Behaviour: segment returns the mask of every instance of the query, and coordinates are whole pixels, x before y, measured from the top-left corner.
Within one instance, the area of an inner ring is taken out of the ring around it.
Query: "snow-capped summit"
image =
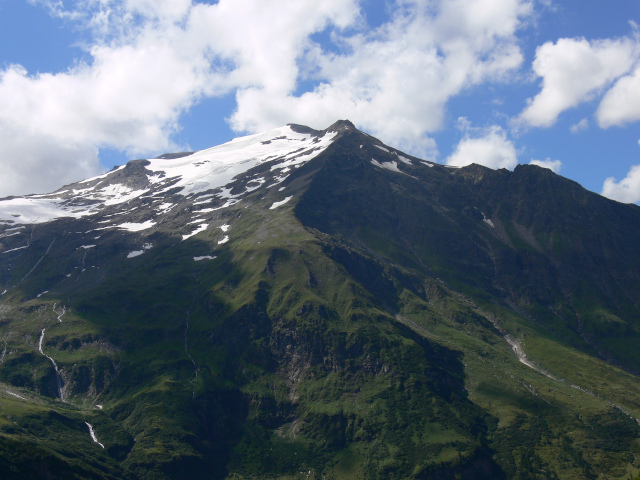
[[[163,155],[157,158],[131,161],[126,165],[99,176],[68,185],[53,193],[9,198],[0,200],[0,224],[29,224],[46,222],[57,218],[70,217],[77,218],[105,212],[111,207],[129,202],[135,199],[145,199],[144,205],[156,214],[162,214],[173,208],[180,199],[188,197],[192,200],[199,196],[224,203],[232,202],[239,197],[265,184],[269,187],[277,185],[287,178],[291,170],[315,157],[326,148],[337,134],[337,130],[316,131],[294,125],[287,125],[264,133],[237,138],[225,144],[193,153]],[[242,185],[238,185],[238,177],[259,166],[265,167],[243,179]],[[165,201],[169,195],[175,200],[169,202]]]

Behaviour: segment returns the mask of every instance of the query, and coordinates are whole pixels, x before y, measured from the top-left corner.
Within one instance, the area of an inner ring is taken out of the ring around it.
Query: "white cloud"
[[[99,171],[98,148],[111,147],[133,154],[171,150],[173,146],[169,136],[176,130],[178,115],[194,103],[205,87],[207,74],[200,65],[179,57],[169,45],[157,44],[115,47],[99,46],[92,49],[93,65],[80,64],[64,73],[30,75],[20,66],[11,66],[0,72],[0,148],[3,168],[23,171],[26,175],[0,189],[0,195],[34,191],[36,175],[48,170],[49,175],[39,177],[37,188],[54,189],[66,181],[83,179],[87,169],[93,174]],[[49,152],[70,152],[69,159],[75,158],[81,164],[76,168],[68,168],[71,161]],[[32,158],[30,162],[17,165],[22,155]],[[81,152],[90,153],[82,157]]]
[[[82,144],[107,145],[136,152],[162,149],[169,146],[168,134],[174,129],[178,114],[192,104],[205,85],[205,74],[196,66],[176,56],[169,46],[156,44],[140,48],[126,46],[117,48],[97,47],[92,50],[93,65],[80,65],[65,73],[28,75],[24,69],[14,66],[0,73],[0,121],[21,127],[35,135],[50,136],[65,144],[78,145]]]
[[[510,81],[524,60],[516,33],[534,17],[534,0],[389,0],[390,20],[374,30],[367,30],[358,7],[363,0],[221,0],[207,4],[191,0],[28,0],[48,7],[52,14],[87,28],[85,63],[79,62],[62,72],[31,74],[19,65],[0,66],[0,195],[52,190],[64,183],[99,173],[98,151],[102,148],[118,149],[133,155],[149,155],[178,148],[171,140],[179,128],[180,116],[203,98],[236,93],[237,108],[228,121],[237,132],[255,132],[293,121],[321,129],[339,118],[349,118],[363,129],[396,146],[424,157],[434,158],[437,147],[430,135],[445,125],[448,100],[479,84]],[[532,69],[542,80],[541,90],[518,117],[528,126],[551,126],[562,112],[605,92],[595,117],[603,128],[640,120],[640,50],[637,37],[605,40],[563,39],[538,47]],[[474,128],[460,124],[465,136],[446,162],[455,166],[476,162],[494,168],[514,168],[518,152],[501,127]],[[329,52],[313,40],[313,33],[330,32],[335,50]],[[618,183],[609,178],[605,183],[611,190],[626,191],[629,177]],[[548,159],[530,162],[558,171],[562,163]],[[586,118],[569,128],[574,133],[589,127]],[[304,80],[307,92],[297,91]]]
[[[73,9],[65,10],[62,2],[55,0],[32,0],[48,7],[52,14],[88,28],[91,39],[86,46],[89,62],[76,64],[65,72],[29,74],[20,64],[0,69],[0,152],[3,171],[14,172],[0,181],[0,196],[56,188],[63,182],[82,179],[87,171],[95,174],[100,168],[96,152],[103,147],[121,150],[135,155],[156,153],[173,149],[172,136],[179,128],[179,116],[204,97],[226,94],[238,88],[263,88],[275,92],[287,92],[294,88],[300,72],[297,61],[312,46],[308,36],[330,25],[345,27],[356,21],[359,13],[357,0],[298,1],[278,0],[221,0],[215,4],[194,3],[190,0],[85,0],[74,3]],[[30,180],[43,170],[51,173],[38,181]],[[22,157],[32,159],[18,165]],[[59,156],[67,152],[63,162]]]
[[[42,135],[34,135],[29,132],[17,127],[3,124],[0,128],[0,163],[2,170],[0,177],[0,196],[34,193],[40,193],[52,190],[77,180],[94,176],[101,172],[98,162],[98,149],[85,145],[74,146],[61,144],[57,138],[49,137]]]
[[[636,165],[631,167],[626,177],[617,183],[614,177],[607,178],[604,182],[601,194],[604,196],[617,201],[625,203],[636,203],[640,201],[640,165]]]
[[[527,125],[537,127],[549,127],[555,123],[560,113],[581,103],[592,99],[595,93],[629,71],[637,57],[637,49],[634,41],[628,38],[616,40],[607,39],[590,42],[585,39],[562,38],[555,43],[548,42],[537,48],[533,68],[534,72],[542,79],[542,90],[534,98],[529,100],[529,104],[520,115],[519,119]]]
[[[502,80],[521,65],[523,58],[514,34],[531,11],[531,2],[522,0],[442,0],[434,2],[399,0],[393,20],[373,32],[337,37],[347,48],[344,54],[323,53],[317,45],[308,51],[306,60],[316,66],[314,78],[321,84],[306,93],[295,95],[292,89],[278,92],[269,88],[257,86],[239,90],[237,94],[237,109],[231,118],[232,127],[240,131],[258,131],[290,121],[321,127],[333,122],[337,118],[349,118],[357,125],[387,142],[422,156],[435,147],[427,134],[442,128],[447,101],[468,87],[485,82]]]
[[[583,118],[581,121],[576,124],[572,125],[570,128],[571,133],[575,133],[574,134],[587,129],[589,125],[589,122],[587,118]]]
[[[446,165],[457,166],[465,166],[474,163],[494,169],[504,168],[513,169],[518,162],[516,149],[512,142],[508,139],[503,129],[498,126],[492,126],[486,130],[482,136],[472,138],[467,136],[460,141],[455,150],[446,160]]]
[[[551,170],[556,173],[558,173],[562,166],[562,162],[559,160],[551,160],[549,157],[545,160],[531,159],[529,163],[532,165],[536,165],[543,168],[547,168]]]
[[[63,72],[30,74],[17,64],[0,69],[0,151],[5,170],[20,172],[15,181],[0,184],[0,195],[58,187],[64,181],[82,178],[88,170],[93,174],[100,168],[96,152],[101,148],[117,149],[140,156],[174,149],[171,138],[179,128],[180,115],[203,98],[236,93],[237,109],[229,120],[237,132],[254,132],[293,121],[323,128],[339,118],[349,118],[360,127],[395,145],[425,157],[435,156],[436,144],[428,135],[443,126],[447,101],[468,87],[486,82],[505,81],[523,62],[516,33],[533,13],[533,0],[396,0],[390,4],[391,20],[369,32],[359,11],[360,0],[220,0],[215,3],[202,3],[191,0],[81,0],[73,3],[56,0],[30,0],[85,31],[86,60]],[[336,51],[324,51],[311,35],[327,30],[331,33]],[[57,165],[42,183],[26,182],[30,174]],[[19,167],[5,165],[16,162],[16,151],[33,160]],[[305,94],[296,93],[301,81],[309,80],[311,87]],[[65,162],[58,158],[67,151]]]
[[[632,74],[620,78],[612,88],[607,93],[602,100],[596,113],[598,123],[601,127],[606,128],[616,125],[623,125],[635,121],[640,120],[640,65]]]

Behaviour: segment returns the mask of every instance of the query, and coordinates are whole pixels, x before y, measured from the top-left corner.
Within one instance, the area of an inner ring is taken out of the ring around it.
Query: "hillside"
[[[513,172],[476,166],[449,168],[407,155],[341,121],[320,132],[295,124],[205,150],[133,161],[102,176],[69,185],[51,194],[0,199],[0,478],[173,479],[357,479],[464,479],[627,478],[640,470],[640,250],[640,207],[607,200],[544,168],[520,165]]]

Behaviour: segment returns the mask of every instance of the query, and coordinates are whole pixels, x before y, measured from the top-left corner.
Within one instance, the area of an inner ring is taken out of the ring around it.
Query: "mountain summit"
[[[626,478],[640,470],[640,350],[640,207],[612,202],[546,169],[523,164],[511,172],[472,165],[458,169],[421,160],[380,142],[342,119],[323,131],[293,124],[196,152],[183,152],[132,161],[101,176],[68,185],[50,194],[0,198],[0,478],[157,479],[368,478],[375,479]]]

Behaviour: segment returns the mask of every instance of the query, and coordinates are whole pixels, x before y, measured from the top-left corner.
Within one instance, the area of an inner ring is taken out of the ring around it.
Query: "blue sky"
[[[86,178],[134,158],[150,157],[169,151],[205,149],[244,134],[257,132],[291,122],[323,129],[341,117],[351,119],[359,128],[406,152],[454,166],[477,162],[493,168],[512,168],[519,163],[544,165],[592,190],[622,202],[640,202],[640,0],[322,0],[220,0],[216,3],[185,0],[0,0],[0,196],[52,191],[65,183]]]

